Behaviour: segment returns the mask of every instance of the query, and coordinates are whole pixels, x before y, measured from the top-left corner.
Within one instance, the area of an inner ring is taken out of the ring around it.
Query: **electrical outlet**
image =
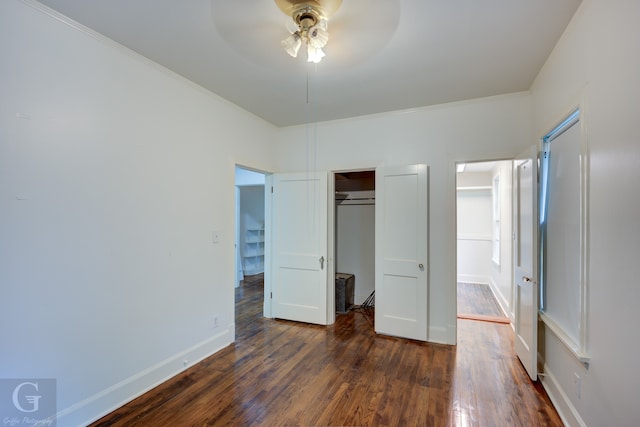
[[[578,373],[574,373],[574,384],[576,392],[578,399],[581,399],[581,378]]]

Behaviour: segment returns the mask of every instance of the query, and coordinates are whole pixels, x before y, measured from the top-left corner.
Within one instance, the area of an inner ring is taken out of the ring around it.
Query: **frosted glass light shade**
[[[293,57],[297,57],[297,55],[302,43],[302,40],[299,33],[295,32],[281,42],[281,44],[286,52]]]
[[[314,47],[310,44],[308,44],[308,62],[317,63],[319,63],[321,60],[325,55],[325,54],[321,48],[318,48]]]
[[[329,37],[327,30],[319,25],[316,25],[309,28],[307,36],[309,45],[310,45],[316,48],[322,48],[327,44]]]

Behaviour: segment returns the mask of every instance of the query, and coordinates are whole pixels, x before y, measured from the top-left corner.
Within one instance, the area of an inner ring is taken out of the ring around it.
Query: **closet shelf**
[[[245,236],[245,244],[243,250],[243,269],[245,275],[251,275],[263,272],[264,270],[264,227],[259,228],[247,228]]]
[[[337,205],[364,205],[375,204],[375,191],[365,190],[367,191],[340,192],[336,192],[335,198]]]

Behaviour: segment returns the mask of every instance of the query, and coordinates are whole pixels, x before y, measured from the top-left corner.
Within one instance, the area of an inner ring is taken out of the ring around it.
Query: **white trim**
[[[484,284],[488,285],[490,284],[490,280],[489,276],[478,275],[462,274],[457,274],[457,283],[463,283]]]
[[[491,186],[462,186],[460,187],[456,187],[456,191],[485,191],[489,192],[493,189],[492,188]]]
[[[265,242],[264,247],[265,251],[264,266],[264,283],[263,316],[266,318],[272,318],[272,301],[271,297],[272,287],[272,201],[273,175],[269,174],[265,176]]]
[[[559,415],[564,425],[569,426],[575,426],[586,427],[586,423],[582,419],[578,411],[573,405],[568,397],[546,363],[544,365],[544,374],[540,374],[539,377],[542,385]],[[542,358],[539,354],[539,359],[543,359]]]
[[[480,235],[462,234],[458,234],[457,239],[458,240],[482,241],[485,241],[492,242],[492,236],[490,235]]]
[[[589,226],[589,188],[590,166],[590,158],[588,144],[586,120],[587,116],[585,103],[586,89],[579,106],[580,110],[580,117],[579,122],[581,134],[580,147],[580,247],[580,323],[579,327],[580,349],[580,353],[586,353],[588,348],[588,336],[589,314],[588,296],[589,282],[589,255],[590,251]]]
[[[328,198],[327,205],[327,261],[326,266],[328,271],[326,288],[327,296],[327,307],[326,324],[331,325],[335,323],[336,316],[335,295],[336,261],[335,263],[336,227],[336,210],[339,204],[336,202],[335,179],[335,172],[331,170],[328,174],[327,183],[328,189],[327,194]]]
[[[88,425],[145,393],[231,344],[234,340],[235,322],[214,336],[188,349],[168,358],[97,393],[58,412],[56,416],[60,425]]]
[[[554,321],[552,317],[541,311],[539,314],[542,321],[547,327],[580,363],[587,364],[590,362],[590,356],[581,350],[579,344],[577,343],[565,333],[563,328]]]
[[[553,318],[543,311],[540,312],[541,319],[566,347],[575,358],[582,363],[587,364],[591,361],[587,351],[588,345],[588,337],[589,311],[588,306],[589,258],[589,184],[590,160],[587,137],[586,114],[586,87],[579,102],[572,106],[569,113],[565,114],[565,119],[554,127],[553,131],[547,133],[541,140],[544,149],[548,147],[545,143],[545,137],[550,143],[569,128],[576,125],[580,126],[579,189],[580,196],[579,203],[580,216],[579,255],[580,270],[579,275],[579,307],[578,342],[576,343]],[[567,120],[577,112],[577,116]]]

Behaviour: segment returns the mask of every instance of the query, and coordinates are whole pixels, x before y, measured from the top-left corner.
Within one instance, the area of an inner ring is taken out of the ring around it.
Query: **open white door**
[[[515,300],[515,349],[518,356],[531,379],[537,381],[537,338],[538,304],[537,253],[538,229],[537,200],[537,183],[538,179],[537,150],[533,147],[515,160],[514,169],[514,268]]]
[[[283,319],[319,324],[327,324],[327,211],[328,201],[326,172],[282,174],[273,174],[272,213],[272,246],[273,256],[272,283],[272,309],[273,317]]]
[[[376,271],[375,276],[375,329],[377,333],[427,341],[427,289],[428,199],[427,166],[418,165],[395,167],[382,167],[376,169],[375,246]]]

